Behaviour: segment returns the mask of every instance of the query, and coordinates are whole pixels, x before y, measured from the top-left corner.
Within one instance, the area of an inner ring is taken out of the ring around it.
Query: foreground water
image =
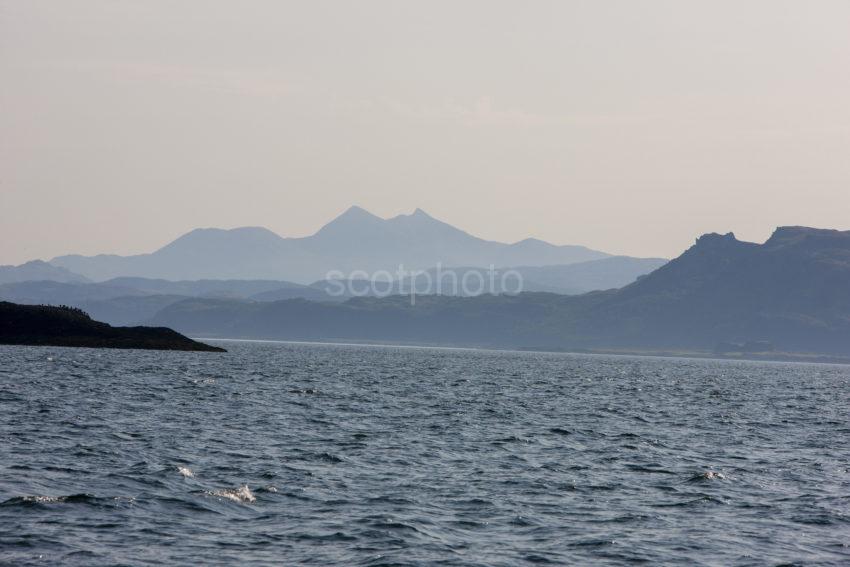
[[[0,346],[0,564],[176,564],[513,565],[526,563],[833,564],[850,563],[850,371],[849,367],[380,347],[229,343],[227,355]]]

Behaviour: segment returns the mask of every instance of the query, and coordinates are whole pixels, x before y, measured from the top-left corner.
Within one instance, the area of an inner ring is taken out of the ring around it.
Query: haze
[[[6,1],[0,4],[0,264],[71,253],[135,253],[153,250],[194,227],[264,226],[284,236],[305,236],[353,203],[386,217],[418,208],[484,238],[512,242],[532,235],[558,244],[580,244],[613,253],[674,257],[703,232],[735,231],[739,238],[762,241],[776,225],[795,224],[850,229],[850,3],[845,1],[653,2],[388,2],[56,1]]]

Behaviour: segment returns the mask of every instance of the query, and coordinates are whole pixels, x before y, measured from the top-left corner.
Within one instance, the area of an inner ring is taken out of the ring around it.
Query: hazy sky
[[[850,2],[845,0],[623,1],[440,2],[136,0],[71,1],[0,0],[0,264],[68,253],[135,253],[153,250],[194,227],[265,226],[285,236],[307,235],[353,203],[386,217],[419,208],[482,237],[506,241],[532,236],[563,244],[583,244],[614,253],[675,256],[704,231],[734,231],[742,239],[764,240],[775,225],[794,224],[850,229]]]

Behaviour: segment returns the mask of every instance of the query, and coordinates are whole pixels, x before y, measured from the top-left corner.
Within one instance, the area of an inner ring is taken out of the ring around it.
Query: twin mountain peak
[[[514,243],[505,243],[479,238],[431,216],[422,209],[385,219],[354,205],[310,236],[285,238],[265,228],[249,227],[230,229],[205,228],[193,230],[152,253],[129,256],[104,255],[90,256],[71,255],[54,258],[51,263],[96,281],[122,276],[136,276],[177,280],[196,279],[281,279],[303,283],[324,279],[329,271],[396,271],[402,263],[407,270],[426,270],[438,265],[457,267],[501,267],[565,265],[606,258],[611,254],[581,246],[561,246],[530,238]]]

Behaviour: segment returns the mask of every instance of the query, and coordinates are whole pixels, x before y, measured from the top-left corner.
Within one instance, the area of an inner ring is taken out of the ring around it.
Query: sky
[[[0,0],[0,265],[72,253],[139,253],[152,251],[195,227],[265,226],[283,236],[306,236],[353,204],[385,217],[420,209],[483,238],[510,242],[533,236],[558,244],[580,244],[617,254],[674,257],[704,232],[734,232],[742,240],[762,241],[780,224],[850,229],[850,3],[845,0],[568,1],[393,1]]]

